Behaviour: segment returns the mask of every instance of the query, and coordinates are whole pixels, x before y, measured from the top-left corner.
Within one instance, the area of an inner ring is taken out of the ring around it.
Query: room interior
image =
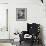
[[[46,46],[46,16],[45,15],[46,15],[46,0],[2,0],[0,1],[0,46],[5,46],[8,45],[8,46],[28,46],[29,45],[29,46],[33,46],[24,42],[23,41],[21,42],[22,43],[22,45],[20,45],[20,37],[18,36],[23,33],[22,33],[24,31],[24,32],[27,32],[27,23],[32,24],[32,23],[40,24],[40,30],[41,32],[40,32],[41,34],[40,34],[40,38],[41,38],[43,45],[43,46],[45,45]],[[22,13],[23,14],[25,15],[25,18],[24,17],[21,18],[22,17],[18,18],[19,16],[18,15],[18,13],[21,14],[22,11],[22,9],[23,11],[26,11]],[[27,36],[29,35],[29,32]],[[33,35],[31,35],[31,38]],[[3,13],[3,14],[2,14]],[[30,27],[29,27],[30,28]],[[31,27],[32,28],[32,27]],[[34,28],[35,29],[35,28]],[[31,29],[30,30],[31,30]],[[32,30],[33,31],[33,30]],[[26,33],[27,34],[27,33]],[[24,35],[23,35],[24,36]],[[28,38],[29,38],[29,37]],[[27,40],[26,40],[27,41]],[[36,40],[37,41],[37,40]],[[36,46],[37,46],[37,45]],[[40,46],[41,46],[41,45]]]

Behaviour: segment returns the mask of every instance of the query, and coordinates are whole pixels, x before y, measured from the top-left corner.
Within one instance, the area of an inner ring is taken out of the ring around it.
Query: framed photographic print
[[[27,19],[27,8],[16,8],[16,20],[19,21],[26,21]]]

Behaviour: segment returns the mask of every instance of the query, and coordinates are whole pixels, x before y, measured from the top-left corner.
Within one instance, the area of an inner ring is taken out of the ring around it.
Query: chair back
[[[28,33],[32,35],[32,34],[36,35],[39,34],[40,30],[40,24],[33,23],[31,24],[27,23],[27,27]]]

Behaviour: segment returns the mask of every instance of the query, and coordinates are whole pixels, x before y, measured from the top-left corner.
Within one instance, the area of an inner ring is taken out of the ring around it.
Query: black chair
[[[29,34],[32,35],[33,41],[37,41],[39,44],[39,38],[40,28],[40,24],[33,23],[31,24],[27,24],[27,29]]]
[[[33,23],[31,24],[27,23],[27,31],[22,31],[22,34],[18,35],[20,36],[20,45],[22,41],[25,41],[24,36],[26,34],[32,35],[32,38],[28,41],[31,41],[32,46],[34,42],[40,43],[39,42],[39,38],[40,28],[40,24]],[[27,39],[26,38],[26,40],[27,40]]]

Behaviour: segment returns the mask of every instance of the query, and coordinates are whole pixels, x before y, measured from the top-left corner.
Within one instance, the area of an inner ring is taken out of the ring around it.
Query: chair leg
[[[33,46],[33,42],[32,42],[30,46]]]
[[[29,46],[33,46],[34,42],[32,38],[31,45]]]
[[[20,44],[21,46],[21,42],[20,40]]]

